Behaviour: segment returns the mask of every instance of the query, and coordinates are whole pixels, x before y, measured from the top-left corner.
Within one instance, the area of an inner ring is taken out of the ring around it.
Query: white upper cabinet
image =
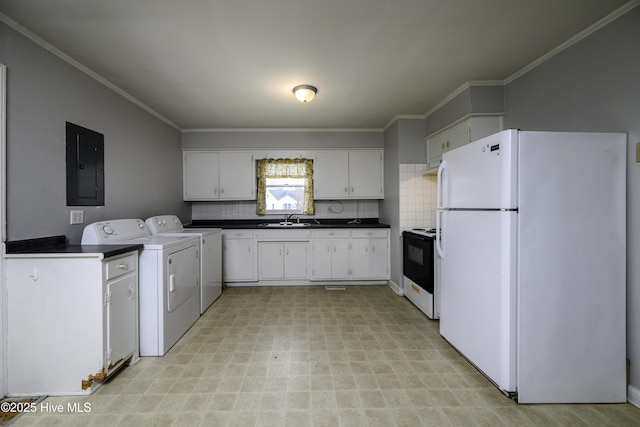
[[[314,194],[314,199],[324,199],[349,198],[348,184],[349,178],[349,153],[346,151],[323,151],[316,153],[313,166]]]
[[[183,156],[183,195],[185,201],[234,200],[255,200],[255,168],[252,152],[222,152],[200,151],[184,151]]]
[[[384,195],[383,190],[383,154],[382,150],[373,150],[371,151],[355,151],[349,152],[349,195],[352,198],[365,199],[382,199]]]
[[[453,149],[501,131],[502,129],[502,116],[473,116],[451,127],[449,127],[428,137],[426,145],[427,149],[427,162],[430,169],[438,167],[442,159],[442,154]]]
[[[183,196],[184,200],[209,200],[219,198],[218,165],[218,152],[205,152],[189,151],[183,153]]]
[[[383,150],[339,151],[320,151],[316,153],[314,160],[314,198],[319,200],[326,199],[344,199],[348,198],[367,199],[380,199],[384,198],[383,187]]]

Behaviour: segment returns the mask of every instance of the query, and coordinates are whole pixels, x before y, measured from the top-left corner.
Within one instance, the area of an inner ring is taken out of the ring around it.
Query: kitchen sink
[[[306,223],[302,223],[284,222],[280,222],[278,223],[268,223],[262,224],[260,225],[268,227],[285,228],[293,228],[304,227],[308,227],[312,224]]]

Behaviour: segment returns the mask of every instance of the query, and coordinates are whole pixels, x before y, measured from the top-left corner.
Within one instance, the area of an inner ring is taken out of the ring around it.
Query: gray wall
[[[424,120],[424,135],[428,136],[433,133],[438,131],[454,122],[470,115],[495,114],[501,114],[505,112],[505,98],[503,85],[476,84],[471,84],[435,111],[426,116]]]
[[[384,131],[384,192],[385,198],[379,202],[379,217],[380,221],[391,226],[390,235],[390,280],[399,286],[402,286],[401,261],[399,248],[400,244],[400,233],[399,226],[400,222],[399,183],[400,176],[399,169],[399,124],[397,120]]]
[[[636,143],[640,142],[640,80],[637,75],[640,68],[640,7],[636,7],[622,17],[507,85],[506,89],[508,110],[505,120],[505,127],[528,130],[624,132],[628,134],[627,215],[627,350],[631,362],[630,391],[636,404],[640,403],[640,261],[640,172],[640,164],[635,162],[636,154]],[[597,223],[592,229],[584,232],[597,232]],[[603,293],[607,284],[603,282]]]
[[[7,240],[15,240],[60,234],[66,235],[71,243],[79,243],[85,224],[106,219],[134,217],[141,218],[164,213],[178,214],[182,219],[190,219],[190,208],[182,200],[181,136],[179,131],[159,120],[69,64],[3,24],[0,24],[0,62],[7,66]],[[66,207],[65,148],[65,121],[105,134],[105,207],[84,207],[84,225],[69,225],[70,207]]]
[[[313,149],[380,148],[384,147],[384,137],[382,131],[307,131],[303,130],[295,131],[260,130],[252,131],[247,130],[243,131],[185,131],[182,136],[182,147],[189,149],[203,148],[228,150],[235,149]]]
[[[384,171],[385,181],[384,185],[385,199],[379,202],[379,221],[391,225],[390,236],[391,269],[390,278],[396,284],[402,287],[402,266],[400,241],[400,179],[399,164],[405,164],[426,163],[426,146],[423,138],[424,128],[423,119],[398,119],[384,131]]]

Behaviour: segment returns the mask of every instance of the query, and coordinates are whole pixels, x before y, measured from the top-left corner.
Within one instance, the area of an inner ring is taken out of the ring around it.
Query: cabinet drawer
[[[133,254],[127,256],[108,261],[106,262],[105,279],[110,280],[134,271],[136,267],[135,258],[137,255]]]
[[[349,238],[350,234],[349,229],[327,229],[325,230],[312,230],[312,238]]]
[[[290,229],[287,230],[261,230],[256,232],[256,236],[258,240],[277,240],[281,241],[294,240],[308,240],[310,236],[310,230]]]
[[[351,230],[351,238],[384,238],[388,236],[388,229],[365,229],[363,230]]]
[[[250,230],[243,230],[237,229],[239,230],[223,230],[223,233],[224,237],[229,238],[235,238],[233,239],[243,238],[250,239],[254,237],[254,231]]]

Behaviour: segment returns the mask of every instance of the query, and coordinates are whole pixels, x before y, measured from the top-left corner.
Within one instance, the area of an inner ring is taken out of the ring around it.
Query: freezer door
[[[507,130],[476,141],[445,153],[438,174],[438,208],[466,209],[517,209],[517,143],[518,131],[512,130]]]
[[[626,217],[626,134],[605,134],[520,132],[520,175],[518,328],[518,391],[520,403],[559,402],[622,402],[626,401]]]
[[[515,295],[516,258],[515,254],[517,213],[513,211],[444,211],[443,216],[443,242],[446,254],[441,261],[440,318],[440,334],[505,392],[514,392],[516,387]]]

